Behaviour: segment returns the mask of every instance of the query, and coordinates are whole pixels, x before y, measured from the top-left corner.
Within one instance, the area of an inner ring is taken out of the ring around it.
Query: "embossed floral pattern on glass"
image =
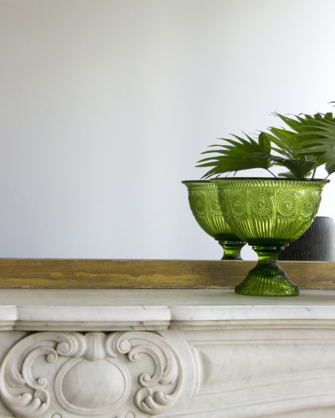
[[[216,186],[208,180],[198,181],[184,181],[181,183],[185,184],[188,190],[189,201],[190,207],[195,218],[201,228],[208,234],[218,241],[224,250],[223,260],[241,260],[240,252],[245,243],[238,238],[231,230],[224,218],[222,213],[218,199],[218,194]]]
[[[258,255],[258,263],[255,268],[250,271],[244,281],[235,288],[236,293],[247,295],[264,296],[294,296],[299,294],[299,290],[288,278],[285,272],[277,265],[277,257],[284,247],[301,236],[311,224],[319,208],[322,189],[329,180],[299,180],[260,178],[241,178],[229,179],[213,179],[212,182],[217,185],[219,202],[225,218],[234,233],[251,245]]]

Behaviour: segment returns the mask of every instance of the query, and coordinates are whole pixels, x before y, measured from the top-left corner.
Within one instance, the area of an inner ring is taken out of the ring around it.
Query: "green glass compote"
[[[277,261],[278,256],[284,247],[301,236],[311,224],[318,210],[321,199],[321,192],[328,180],[304,180],[260,178],[227,178],[210,180],[217,186],[219,202],[225,218],[234,233],[242,239],[248,242],[258,255],[258,263],[248,274],[244,280],[235,288],[235,292],[242,295],[265,296],[295,296],[299,294],[298,287],[289,280],[284,270],[279,267]]]
[[[208,234],[214,238],[224,248],[224,254],[221,260],[242,260],[240,253],[245,243],[233,233],[224,218],[218,200],[218,193],[215,185],[208,180],[200,180],[196,181],[184,181],[181,183],[185,184],[188,190],[189,203],[193,214],[200,227]]]

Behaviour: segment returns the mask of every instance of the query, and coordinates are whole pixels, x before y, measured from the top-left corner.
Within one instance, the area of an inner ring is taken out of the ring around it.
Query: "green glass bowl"
[[[288,278],[284,270],[279,267],[277,261],[278,256],[284,247],[301,236],[311,224],[319,208],[322,189],[329,180],[308,180],[257,178],[226,178],[210,180],[217,186],[219,202],[225,218],[234,233],[253,247],[258,255],[258,262],[255,268],[250,271],[242,283],[236,286],[235,292],[239,294],[258,296],[295,296],[299,294],[298,288]]]
[[[245,244],[245,242],[238,238],[231,230],[224,218],[218,200],[218,194],[216,186],[208,180],[200,180],[198,181],[185,181],[181,182],[187,187],[190,207],[195,218],[201,228],[208,234],[218,241],[224,250],[224,254],[222,260],[242,260],[240,253],[242,248]]]

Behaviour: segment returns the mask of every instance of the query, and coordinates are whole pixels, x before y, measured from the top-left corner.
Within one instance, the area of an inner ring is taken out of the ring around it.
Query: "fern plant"
[[[268,132],[260,132],[257,141],[246,135],[246,139],[232,134],[235,139],[221,138],[226,143],[210,145],[216,149],[203,152],[203,154],[216,154],[198,161],[197,167],[212,167],[202,178],[208,178],[219,175],[254,168],[262,168],[274,175],[270,168],[274,166],[286,167],[287,171],[278,175],[282,177],[303,179],[314,178],[317,167],[324,165],[329,175],[335,172],[335,118],[332,113],[308,115],[295,115],[291,118],[278,113],[274,113],[291,129],[270,127]]]

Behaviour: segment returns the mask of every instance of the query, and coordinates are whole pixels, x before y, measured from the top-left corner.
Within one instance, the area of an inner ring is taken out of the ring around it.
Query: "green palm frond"
[[[335,172],[335,118],[331,112],[323,114],[319,113],[312,115],[302,114],[289,117],[275,112],[274,114],[286,124],[286,128],[280,128],[272,127],[268,128],[270,132],[259,132],[258,142],[245,134],[246,139],[232,134],[234,139],[220,138],[226,143],[211,145],[216,148],[205,152],[202,154],[215,154],[198,161],[197,167],[212,167],[202,178],[207,178],[216,175],[255,168],[262,168],[268,170],[273,166],[286,167],[289,171],[278,175],[290,178],[308,178],[311,174],[313,179],[317,167],[324,165],[329,175]]]
[[[313,116],[305,114],[303,116],[295,115],[295,119],[287,117],[278,113],[274,113],[292,130],[288,130],[284,128],[278,128],[270,127],[269,129],[273,135],[272,135],[271,139],[283,153],[289,152],[291,158],[304,157],[307,155],[301,155],[300,151],[304,148],[306,143],[310,141],[316,141],[323,137],[328,130],[335,126],[335,119],[331,113],[323,114],[317,113]]]
[[[285,173],[280,173],[279,176],[294,178],[307,178],[317,166],[321,165],[322,163],[318,164],[317,162],[312,161],[308,161],[301,159],[289,159],[273,156],[274,165],[286,167],[289,171]]]
[[[282,165],[289,169],[289,176],[293,175],[298,178],[306,178],[318,167],[328,162],[335,160],[335,118],[331,112],[325,114],[317,113],[312,116],[306,114],[300,115],[296,115],[292,118],[276,113],[275,113],[291,130],[271,127],[269,129],[272,134],[268,134],[271,141],[277,146],[272,149],[285,158],[280,159],[276,159],[276,165]],[[333,169],[332,165],[328,164],[329,171]],[[279,175],[285,175],[288,173],[283,173]]]
[[[324,164],[329,175],[335,172],[335,118],[330,116],[326,119],[318,120],[317,130],[310,130],[310,137],[305,140],[301,145],[299,152],[297,153],[298,157],[306,157],[313,156],[320,166]]]
[[[225,173],[233,172],[255,168],[263,168],[268,170],[272,163],[271,156],[271,144],[267,137],[261,134],[258,138],[258,143],[249,136],[245,134],[247,140],[236,135],[232,135],[236,140],[220,138],[230,145],[212,145],[215,147],[219,147],[219,149],[211,150],[203,152],[202,154],[216,153],[216,155],[211,157],[205,158],[199,161],[197,167],[214,167],[201,178],[208,178],[214,175],[219,175]]]

